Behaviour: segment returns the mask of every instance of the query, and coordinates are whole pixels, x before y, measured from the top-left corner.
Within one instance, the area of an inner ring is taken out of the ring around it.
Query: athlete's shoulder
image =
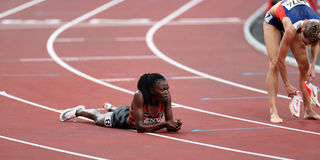
[[[138,89],[134,94],[134,97],[143,97],[142,92],[141,93]]]
[[[143,95],[139,90],[135,92],[133,98],[133,103],[138,104],[143,104],[144,102]]]

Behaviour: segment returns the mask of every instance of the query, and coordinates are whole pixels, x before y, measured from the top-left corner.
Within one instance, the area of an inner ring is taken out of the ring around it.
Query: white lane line
[[[48,19],[44,20],[26,19],[3,19],[0,23],[0,29],[28,29],[49,28],[53,28],[58,27],[66,23],[58,19]],[[150,21],[145,18],[140,19],[120,19],[122,20],[116,19],[93,19],[88,22],[83,22],[76,25],[74,27],[84,28],[87,27],[120,27],[143,26],[151,26],[158,22],[154,21]],[[238,17],[220,17],[215,18],[184,18],[167,23],[166,25],[172,26],[187,25],[214,25],[237,24],[243,24],[245,20],[242,20]],[[140,37],[138,40],[142,40]]]
[[[108,159],[92,156],[88,155],[75,152],[65,150],[51,147],[47,146],[34,143],[30,142],[17,139],[4,136],[0,135],[0,138],[15,142],[24,144],[32,146],[41,148],[54,151],[72,155],[85,158],[99,160],[108,160]]]
[[[57,38],[55,42],[65,43],[78,42],[84,42],[85,40],[85,38],[83,37],[73,37],[71,38]]]
[[[107,60],[128,60],[153,59],[160,59],[156,56],[152,55],[138,55],[136,56],[99,56],[81,57],[62,57],[60,58],[64,61],[90,61]],[[18,60],[21,62],[44,62],[53,61],[52,58],[22,58]]]
[[[88,41],[92,40],[90,38],[78,37],[68,37],[64,38],[58,38],[54,41],[56,42],[63,43],[82,42]],[[116,37],[115,36],[114,41],[119,42],[136,42],[145,41],[145,37]],[[110,41],[114,39],[110,39],[106,38],[104,39],[100,39],[103,40],[108,40]]]
[[[88,23],[93,25],[96,24],[105,24],[122,25],[141,25],[141,24],[143,25],[148,24],[149,26],[151,22],[150,19],[146,18],[142,18],[128,19],[109,19],[93,18],[95,19],[91,19]]]
[[[112,26],[148,26],[153,25],[158,22],[156,21],[151,21],[150,19],[146,18],[126,19],[108,19],[94,18],[96,19],[92,19],[87,23],[82,23],[78,25],[84,25],[88,24],[93,25]],[[219,18],[182,18],[178,20],[169,22],[167,25],[203,25],[218,24],[243,23],[243,19],[242,21],[239,17],[221,17]]]
[[[58,36],[60,34],[67,29],[87,18],[93,16],[97,9],[84,15],[59,28],[52,34],[51,35],[48,40],[47,45],[48,54],[51,56],[54,61],[64,68],[77,75],[84,78],[101,85],[107,87],[126,93],[133,95],[135,93],[134,92],[127,89],[122,88],[112,84],[104,82],[98,79],[88,75],[72,67],[60,59],[54,50],[53,44],[55,40]],[[320,135],[320,133],[304,130],[276,125],[273,124],[256,121],[246,119],[227,115],[213,112],[207,111],[200,109],[179,104],[173,103],[173,105],[179,106],[179,107],[195,111],[213,115],[231,119],[258,124],[275,127],[294,131],[311,134],[318,135]],[[190,1],[194,3],[196,2],[199,3],[200,1],[198,0],[196,1]],[[99,7],[98,10],[101,10],[101,7]],[[237,85],[235,85],[236,87],[239,84],[233,83]],[[89,14],[90,16],[87,15]],[[234,82],[229,82],[232,83]]]
[[[21,5],[14,8],[1,13],[0,14],[0,19],[2,18],[18,12],[25,9],[35,5],[44,1],[46,0],[34,0],[32,1],[31,1]]]
[[[245,154],[262,157],[265,157],[274,159],[289,160],[289,158],[287,158],[276,156],[247,151],[241,150],[225,147],[209,144],[204,143],[200,142],[183,139],[167,136],[154,133],[144,133],[151,135],[168,139],[178,141],[202,146],[207,147],[235,152]],[[5,91],[1,91],[0,94],[1,95],[8,98],[25,103],[44,109],[45,109],[59,113],[60,113],[60,111],[53,108],[52,108],[38,104],[12,95],[7,94]],[[35,146],[47,149],[53,150],[53,148],[40,145],[34,145]],[[69,151],[68,151],[56,149],[55,151],[58,151],[70,154],[77,155],[73,153],[75,152],[69,153]],[[15,141],[20,143],[22,143],[26,141]],[[33,145],[32,143],[25,143],[23,144]],[[88,158],[88,156],[81,154],[82,157],[87,156],[86,158]],[[16,140],[12,139],[7,139],[10,140],[14,141]],[[4,138],[2,137],[0,136],[0,138]],[[93,157],[95,158],[97,158],[98,157]],[[78,154],[78,153],[76,154],[79,156]],[[92,157],[94,156],[89,156],[91,157]],[[88,120],[90,119],[85,119]]]
[[[136,81],[139,79],[137,78],[107,78],[105,79],[100,79],[101,81],[110,82],[119,82],[132,81]],[[205,79],[204,77],[198,76],[177,76],[173,77],[166,77],[166,79],[180,80],[195,79]]]
[[[133,81],[137,81],[137,78],[108,78],[104,79],[100,79],[101,81],[110,82],[118,82]]]
[[[239,23],[243,23],[243,21],[238,17],[226,17],[224,18],[182,18],[177,21],[174,21],[168,22],[168,25],[202,25],[219,24],[228,24],[233,23],[231,24]]]
[[[59,19],[47,19],[43,20],[29,19],[3,19],[2,21],[1,19],[1,24],[6,25],[56,25],[61,23],[61,20]]]
[[[145,41],[145,37],[117,37],[116,36],[115,41],[123,42],[134,41]]]

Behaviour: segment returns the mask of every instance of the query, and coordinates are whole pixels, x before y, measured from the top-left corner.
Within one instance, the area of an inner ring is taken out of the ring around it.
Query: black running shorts
[[[129,116],[130,108],[129,106],[123,106],[125,107],[120,107],[116,109],[113,113],[112,118],[112,127],[117,128],[122,128],[127,129],[130,127],[127,124],[127,120]]]

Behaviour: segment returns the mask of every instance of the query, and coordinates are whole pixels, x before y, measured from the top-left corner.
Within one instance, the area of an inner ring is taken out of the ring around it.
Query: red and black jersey
[[[144,123],[149,124],[157,123],[161,122],[162,117],[163,117],[165,106],[163,103],[159,103],[159,110],[157,114],[155,115],[153,115],[150,111],[150,105],[145,104],[144,107]],[[132,107],[130,107],[129,117],[130,123],[134,125],[134,119]]]

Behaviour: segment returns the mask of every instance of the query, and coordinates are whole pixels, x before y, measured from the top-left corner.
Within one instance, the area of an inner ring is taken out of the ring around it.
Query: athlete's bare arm
[[[182,121],[178,119],[176,120],[173,119],[173,115],[171,103],[171,95],[169,91],[167,92],[169,92],[169,96],[167,104],[165,111],[165,119],[169,124],[171,127],[166,129],[169,131],[173,131],[174,132],[180,130],[182,125]]]
[[[163,128],[171,128],[171,124],[166,121],[155,124],[145,124],[144,121],[144,101],[142,93],[138,91],[139,92],[136,92],[133,98],[132,106],[133,108],[133,114],[134,118],[135,126],[138,132],[151,132],[159,130]]]
[[[308,75],[307,80],[310,81],[314,80],[316,75],[315,74],[315,66],[319,50],[319,43],[317,42],[311,45],[311,64],[310,68],[308,72]]]
[[[282,39],[280,43],[279,51],[278,52],[277,63],[276,63],[279,68],[281,77],[282,77],[283,83],[285,84],[288,94],[289,97],[291,97],[296,94],[297,88],[296,88],[293,86],[291,84],[288,78],[287,68],[286,67],[285,58],[287,57],[290,46],[293,39],[295,38],[296,34],[296,30],[293,26],[291,21],[288,17],[284,17],[282,21],[285,31]]]

